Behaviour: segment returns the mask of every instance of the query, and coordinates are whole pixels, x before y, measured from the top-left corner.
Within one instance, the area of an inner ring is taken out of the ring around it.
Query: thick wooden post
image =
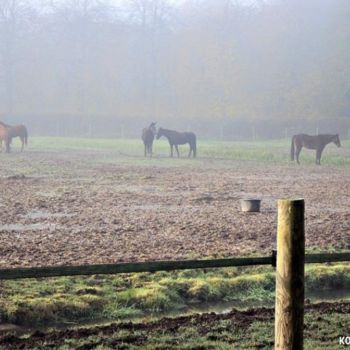
[[[275,314],[275,350],[303,350],[303,345],[304,302],[304,272],[305,250],[304,217],[304,200],[300,199],[290,200],[286,199],[278,200],[278,222],[277,245],[276,297]]]

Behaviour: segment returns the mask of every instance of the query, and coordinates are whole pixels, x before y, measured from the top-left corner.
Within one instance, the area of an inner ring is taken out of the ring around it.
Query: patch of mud
[[[50,198],[53,198],[58,195],[57,194],[55,191],[49,191],[49,190],[45,192],[41,192],[39,191],[35,194],[38,196]]]
[[[0,333],[7,332],[14,332],[12,331],[18,332],[22,331],[22,329],[21,327],[14,324],[12,324],[0,323]]]
[[[29,178],[23,174],[16,174],[18,175],[14,175],[8,176],[5,178],[8,180],[24,180]]]
[[[46,223],[36,223],[32,224],[10,224],[0,225],[0,231],[9,231],[14,232],[12,231],[21,232],[29,231],[44,230],[54,230],[58,228],[58,224]]]
[[[22,217],[32,219],[38,219],[57,218],[65,218],[72,217],[77,214],[58,213],[51,213],[47,211],[39,210],[34,210],[36,211],[32,211],[22,216]]]
[[[277,217],[277,198],[304,197],[306,204],[306,246],[308,250],[350,249],[350,191],[350,169],[327,167],[291,167],[251,162],[215,161],[215,167],[204,162],[193,162],[185,160],[176,167],[165,164],[148,166],[133,164],[133,158],[128,163],[104,164],[94,161],[109,152],[61,152],[24,154],[21,163],[33,177],[31,181],[0,182],[1,203],[0,218],[1,227],[0,244],[2,248],[0,267],[23,266],[35,266],[68,264],[72,265],[140,261],[193,259],[197,258],[253,255],[269,255],[276,243]],[[262,198],[260,213],[241,213],[240,198],[250,196]],[[0,174],[4,178],[12,165],[11,158],[4,158]],[[7,232],[21,232],[16,237],[16,249]]]

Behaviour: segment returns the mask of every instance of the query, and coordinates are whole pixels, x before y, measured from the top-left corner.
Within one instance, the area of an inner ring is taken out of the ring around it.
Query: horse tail
[[[291,160],[294,161],[295,151],[295,144],[294,146],[296,136],[295,135],[292,137],[291,146]]]
[[[192,147],[193,153],[193,157],[195,158],[197,154],[196,139],[196,135],[194,134]]]
[[[27,128],[24,127],[24,140],[26,146],[28,143],[28,133]]]
[[[8,135],[6,135],[4,142],[5,140],[5,151],[6,153],[10,153],[10,149],[11,145],[12,137],[11,137]]]

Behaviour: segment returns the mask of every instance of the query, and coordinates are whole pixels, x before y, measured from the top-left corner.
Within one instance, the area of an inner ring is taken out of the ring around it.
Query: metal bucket
[[[260,206],[261,200],[259,199],[242,199],[240,200],[241,206],[241,211],[244,212],[259,212],[260,210]]]

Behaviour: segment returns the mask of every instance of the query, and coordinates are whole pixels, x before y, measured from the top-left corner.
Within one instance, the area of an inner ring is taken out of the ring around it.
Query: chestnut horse
[[[299,165],[299,155],[301,151],[302,147],[316,150],[316,164],[320,166],[320,161],[322,153],[326,145],[332,142],[338,147],[342,146],[341,145],[340,140],[338,134],[323,134],[312,136],[305,134],[300,134],[292,136],[291,149],[291,160],[294,160],[294,156]]]
[[[10,141],[9,137],[8,128],[6,127],[0,122],[0,150],[2,151],[3,140],[5,142],[6,150],[7,154],[9,151],[10,145]]]
[[[27,145],[28,139],[28,135],[27,128],[23,125],[19,125],[11,126],[2,122],[0,122],[0,135],[1,149],[2,147],[2,141],[4,141],[6,146],[6,153],[10,153],[10,148],[11,142],[13,137],[19,137],[21,141],[22,145],[21,148],[21,152],[23,151],[24,147],[24,145]]]

